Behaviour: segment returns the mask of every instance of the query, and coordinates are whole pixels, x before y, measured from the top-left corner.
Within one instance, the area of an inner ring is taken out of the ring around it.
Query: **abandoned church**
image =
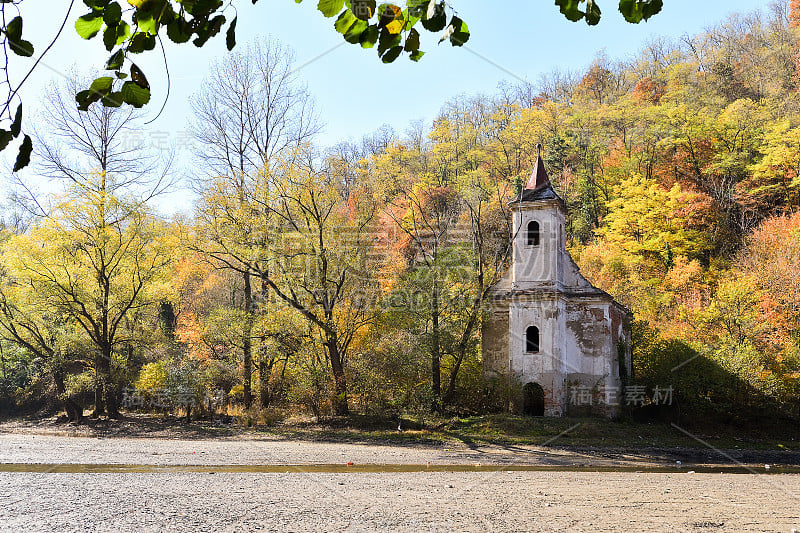
[[[566,205],[554,191],[540,155],[536,161],[532,175],[522,191],[510,203],[513,220],[512,263],[506,274],[492,290],[490,315],[483,325],[483,364],[486,377],[509,377],[522,387],[511,400],[510,408],[514,411],[536,416],[558,416],[591,413],[614,417],[618,408],[612,394],[618,394],[631,366],[630,339],[628,311],[605,292],[593,286],[582,275],[566,249],[565,225]],[[575,390],[591,395],[589,401],[575,402]]]

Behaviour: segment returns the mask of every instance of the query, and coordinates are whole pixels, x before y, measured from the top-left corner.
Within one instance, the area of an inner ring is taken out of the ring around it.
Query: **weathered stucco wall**
[[[613,416],[619,407],[601,402],[607,388],[620,387],[620,360],[623,374],[630,372],[630,352],[627,313],[606,294],[593,287],[583,276],[565,248],[564,220],[565,214],[561,201],[547,200],[512,205],[514,238],[511,269],[492,293],[493,303],[492,312],[483,325],[483,365],[486,376],[507,375],[522,385],[537,382],[544,390],[545,416],[590,412]],[[597,399],[591,406],[576,406],[571,403],[571,387],[582,387]],[[529,326],[536,326],[540,333],[538,353],[526,353],[525,334]],[[538,246],[527,245],[527,226],[531,220],[539,223],[540,238]],[[520,397],[510,401],[512,409],[519,410],[521,405]]]
[[[616,343],[612,334],[614,306],[610,301],[591,301],[571,300],[568,306],[569,310],[567,318],[567,338],[570,366],[566,379],[570,395],[567,404],[567,412],[571,414],[586,414],[595,413],[612,416],[618,412],[618,405],[614,405],[609,399],[615,400],[620,383],[618,371]],[[584,398],[575,403],[575,398],[579,394]],[[587,401],[586,394],[591,394],[591,400]]]
[[[556,284],[562,282],[563,262],[563,254],[559,251],[564,249],[565,238],[564,231],[564,214],[554,201],[520,209],[516,209],[513,214],[513,229],[515,237],[512,259],[512,281],[514,288],[526,289],[545,284]],[[540,244],[536,246],[528,245],[526,241],[527,228],[530,221],[537,221],[540,226]]]
[[[482,359],[484,376],[489,379],[500,376],[509,376],[508,334],[509,330],[509,319],[508,306],[504,304],[494,306],[482,326]]]
[[[566,327],[567,367],[568,373],[581,373],[593,375],[603,375],[609,373],[608,356],[611,344],[610,329],[610,319],[608,315],[608,303],[586,302],[570,300],[567,306]]]
[[[537,383],[543,387],[545,395],[545,414],[549,416],[560,416],[564,410],[563,372],[565,323],[563,317],[566,311],[564,301],[553,294],[522,295],[509,305],[510,323],[508,350],[511,371],[520,384]],[[526,330],[531,326],[539,327],[539,351],[535,353],[526,353]]]

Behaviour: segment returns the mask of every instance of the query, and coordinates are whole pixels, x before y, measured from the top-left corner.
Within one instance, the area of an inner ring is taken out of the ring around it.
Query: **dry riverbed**
[[[6,432],[0,434],[0,463],[156,465],[229,465],[368,464],[533,465],[641,468],[642,472],[500,471],[450,472],[306,472],[287,466],[287,472],[260,473],[231,471],[110,473],[0,472],[0,531],[224,531],[271,530],[283,531],[384,530],[446,531],[604,531],[608,530],[695,531],[789,531],[800,526],[800,474],[765,474],[765,464],[752,464],[753,474],[690,473],[698,465],[682,463],[680,472],[660,473],[647,470],[655,465],[676,464],[674,458],[653,454],[584,452],[536,446],[400,445],[311,442],[243,435],[216,439],[113,438],[75,437]]]
[[[289,531],[564,531],[789,531],[800,526],[799,477],[722,474],[682,474],[538,472],[487,473],[343,474],[20,474],[0,473],[0,529],[7,531],[235,531],[262,530]]]

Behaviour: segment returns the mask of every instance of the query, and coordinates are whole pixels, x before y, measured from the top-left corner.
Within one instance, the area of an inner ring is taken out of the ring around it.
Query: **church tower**
[[[534,169],[524,188],[508,203],[512,214],[512,263],[507,273],[492,290],[492,312],[483,325],[483,363],[486,377],[506,375],[521,386],[521,393],[510,400],[512,410],[534,415],[561,416],[571,412],[598,412],[610,416],[617,412],[618,406],[609,402],[615,389],[620,396],[622,383],[630,367],[628,312],[608,294],[592,286],[581,274],[566,250],[565,220],[566,206],[553,187],[546,172],[539,147]],[[570,402],[576,386],[582,389],[581,400],[589,400],[589,406],[576,406]]]
[[[535,287],[554,287],[563,282],[560,275],[563,269],[560,251],[565,247],[565,208],[564,203],[554,190],[550,182],[540,155],[537,155],[533,173],[522,191],[510,204],[513,220],[513,243],[512,282],[515,289],[529,289]]]
[[[563,286],[565,235],[564,230],[566,210],[565,205],[552,186],[543,163],[540,145],[533,171],[523,190],[508,204],[512,211],[513,229],[511,279],[511,290],[519,296],[509,301],[509,365],[511,373],[522,377],[531,394],[536,396],[530,409],[535,414],[562,415],[564,399],[563,339],[565,335],[563,317],[566,312],[565,302],[559,293]]]

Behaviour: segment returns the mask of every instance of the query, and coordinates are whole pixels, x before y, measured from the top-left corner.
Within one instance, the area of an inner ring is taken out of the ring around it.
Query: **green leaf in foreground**
[[[579,0],[555,0],[555,4],[560,8],[560,12],[569,20],[573,22],[583,19],[584,13],[578,9],[579,4]]]
[[[89,13],[78,18],[75,23],[75,28],[79,36],[85,39],[90,39],[96,35],[100,30],[102,26],[103,20],[101,15],[97,15],[94,13]]]
[[[192,28],[190,23],[181,17],[178,17],[171,22],[170,22],[167,28],[167,35],[169,39],[176,43],[185,43],[192,37]]]
[[[9,40],[14,41],[19,41],[22,36],[22,29],[23,25],[21,16],[17,16],[8,23],[5,29],[6,34]]]
[[[109,76],[106,76],[95,79],[91,84],[90,89],[91,91],[103,94],[109,92],[111,88],[113,82],[113,78]]]
[[[103,97],[101,101],[104,106],[107,107],[117,108],[121,106],[123,102],[123,98],[121,92],[110,92],[107,96]]]
[[[22,143],[20,147],[19,152],[14,165],[13,171],[16,172],[26,167],[30,162],[30,158],[32,151],[32,141],[29,135],[26,134]]]
[[[440,2],[441,3],[433,3],[429,5],[422,17],[422,24],[425,29],[432,32],[437,32],[444,29],[447,21],[444,3]]]
[[[123,44],[131,35],[129,26],[126,22],[122,21],[115,26],[107,26],[103,33],[103,38],[104,44],[107,50],[110,51],[116,46]]]
[[[363,48],[373,48],[378,39],[379,35],[379,28],[375,25],[369,25],[365,31],[361,33],[359,40],[360,43]]]
[[[104,10],[103,15],[103,19],[106,24],[111,27],[116,25],[120,22],[122,13],[121,7],[118,3],[114,2],[108,5]]]
[[[334,25],[336,31],[342,34],[346,34],[351,27],[356,23],[357,19],[350,10],[344,10],[341,14],[337,19]]]
[[[0,128],[0,151],[4,150],[13,138],[13,134],[9,131]]]
[[[619,11],[629,23],[637,23],[648,20],[652,16],[660,12],[663,6],[663,0],[619,0]]]
[[[235,34],[235,30],[238,18],[239,17],[234,17],[233,21],[230,24],[226,33],[226,46],[229,52],[235,47],[236,43]]]
[[[123,85],[121,91],[121,95],[124,102],[129,104],[136,108],[140,108],[149,102],[151,94],[149,89],[144,88],[131,81],[126,81]]]
[[[450,33],[449,38],[452,46],[462,46],[470,39],[470,33],[466,23],[461,19],[459,17],[453,16],[449,27],[452,28],[452,33]]]
[[[33,45],[29,41],[23,40],[10,42],[11,48],[13,52],[17,55],[24,57],[30,57],[34,54],[34,49]]]
[[[341,11],[344,4],[344,0],[319,0],[318,6],[318,10],[326,17],[332,17],[336,15]]]
[[[419,50],[420,42],[420,35],[417,30],[412,28],[409,33],[406,39],[404,50],[408,52],[414,52]]]
[[[123,65],[125,58],[124,49],[120,49],[110,56],[106,63],[105,68],[107,70],[114,70],[118,69]]]
[[[585,20],[588,25],[595,25],[599,23],[601,16],[601,12],[598,6],[594,0],[588,0],[587,5],[587,9],[585,15]]]
[[[20,104],[16,110],[15,117],[11,125],[10,131],[13,137],[17,137],[21,133],[22,117],[22,104]]]
[[[76,101],[78,104],[78,109],[81,111],[88,111],[89,107],[91,104],[100,100],[102,96],[101,94],[94,91],[88,90],[84,90],[76,93]]]
[[[393,63],[403,50],[403,47],[398,45],[391,48],[381,57],[382,63]]]

